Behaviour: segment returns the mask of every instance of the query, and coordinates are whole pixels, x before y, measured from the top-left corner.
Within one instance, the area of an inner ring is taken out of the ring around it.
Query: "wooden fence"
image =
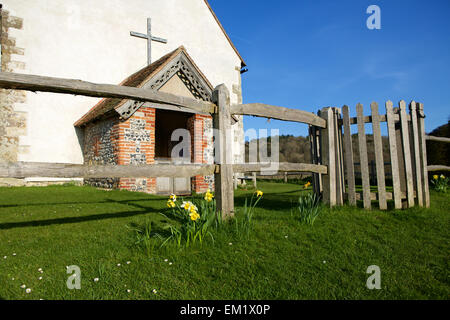
[[[398,108],[394,108],[391,101],[386,102],[386,114],[380,116],[377,103],[371,103],[371,116],[364,116],[362,104],[356,105],[357,117],[350,118],[348,105],[341,108],[322,108],[317,115],[305,111],[256,103],[248,104],[230,105],[229,92],[225,85],[220,85],[213,90],[212,103],[147,89],[85,82],[79,80],[54,78],[30,75],[0,72],[0,88],[9,89],[48,92],[96,97],[129,99],[144,102],[163,103],[186,108],[198,112],[211,114],[213,121],[213,128],[219,130],[215,142],[216,161],[213,165],[199,164],[170,165],[166,164],[136,165],[84,165],[45,163],[27,163],[23,162],[0,164],[0,177],[19,178],[40,176],[73,178],[138,177],[192,177],[198,175],[214,175],[217,206],[223,217],[228,217],[234,215],[234,205],[233,190],[235,173],[253,173],[258,172],[271,165],[270,163],[252,163],[232,164],[231,153],[232,142],[228,133],[231,128],[231,116],[236,115],[248,115],[308,124],[311,149],[312,163],[278,163],[278,172],[306,172],[313,173],[313,186],[316,193],[321,195],[323,200],[331,206],[343,204],[346,198],[352,206],[361,198],[365,208],[370,209],[372,200],[378,200],[380,209],[387,209],[387,200],[393,199],[395,208],[412,207],[416,200],[418,205],[428,207],[430,203],[428,180],[428,171],[437,170],[449,170],[444,166],[427,166],[426,151],[426,140],[449,142],[448,138],[425,136],[423,104],[412,101],[409,106],[410,112],[406,113],[406,103],[401,101]],[[374,140],[377,192],[371,192],[365,129],[365,123],[372,123]],[[387,122],[393,192],[386,192],[384,164],[380,123]],[[358,129],[358,141],[362,183],[362,192],[357,192],[355,182],[355,173],[350,126],[356,124]]]
[[[313,163],[321,163],[329,167],[328,175],[315,175],[313,180],[316,184],[315,189],[318,192],[322,191],[323,199],[331,205],[342,205],[346,199],[352,205],[356,205],[357,200],[362,200],[364,208],[370,209],[372,205],[372,200],[378,200],[378,207],[383,210],[387,209],[387,200],[393,199],[395,208],[412,207],[416,201],[419,206],[429,207],[430,201],[429,196],[428,173],[426,154],[426,138],[424,124],[423,104],[412,101],[409,106],[409,114],[407,114],[405,101],[399,101],[399,108],[393,108],[393,103],[389,101],[385,103],[386,115],[380,115],[378,105],[375,101],[371,105],[371,116],[364,116],[362,104],[356,105],[357,117],[353,118],[349,117],[349,107],[337,108],[323,108],[318,114],[332,125],[324,129],[311,127],[310,132],[313,157]],[[373,132],[375,153],[376,192],[371,191],[365,127],[365,123],[371,123]],[[383,150],[380,123],[387,122],[388,137],[392,182],[392,192],[386,192],[385,173],[385,159],[383,159]],[[355,184],[355,172],[354,153],[351,136],[351,125],[357,125],[358,135],[358,147],[362,185],[362,192],[357,192]]]
[[[211,103],[147,89],[112,85],[90,83],[78,80],[47,77],[12,73],[0,72],[0,88],[6,89],[48,92],[108,98],[122,98],[145,102],[163,103],[186,108],[199,112],[212,114],[213,122],[213,128],[218,130],[219,134],[215,141],[216,155],[214,165],[195,164],[185,165],[168,165],[164,164],[115,166],[109,165],[98,165],[94,166],[84,165],[44,163],[23,163],[23,162],[0,164],[0,177],[18,178],[42,176],[55,177],[101,178],[108,177],[156,177],[160,176],[171,177],[187,177],[214,174],[215,180],[215,195],[218,209],[224,218],[234,215],[233,180],[234,172],[243,173],[260,171],[271,164],[255,163],[232,164],[231,151],[232,141],[228,141],[232,115],[250,115],[274,119],[304,123],[319,128],[327,128],[327,120],[309,112],[261,104],[250,104],[230,105],[229,92],[225,85],[220,85],[214,89]],[[328,171],[327,165],[317,164],[293,163],[280,163],[278,170],[282,172],[309,172],[326,175]]]

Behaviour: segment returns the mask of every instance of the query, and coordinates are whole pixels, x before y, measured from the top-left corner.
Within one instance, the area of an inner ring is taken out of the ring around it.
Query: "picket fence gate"
[[[409,104],[409,115],[407,111],[406,104],[403,99],[395,109],[391,100],[385,103],[386,114],[380,115],[378,103],[374,102],[370,104],[371,116],[364,116],[362,104],[357,104],[356,109],[357,117],[350,118],[350,109],[346,104],[342,108],[323,108],[317,113],[331,125],[326,128],[318,128],[310,125],[310,138],[313,163],[321,163],[328,167],[328,175],[313,174],[314,189],[316,193],[321,194],[324,201],[332,206],[345,204],[346,199],[350,205],[357,205],[357,200],[362,200],[364,208],[371,209],[373,200],[377,202],[379,209],[384,210],[388,209],[388,200],[393,200],[393,206],[397,209],[412,207],[416,204],[422,207],[430,207],[428,171],[449,170],[447,166],[427,166],[426,140],[434,140],[444,142],[450,142],[449,138],[427,136],[425,132],[423,104],[413,101]],[[376,175],[376,190],[372,190],[370,182],[367,141],[365,127],[368,122],[372,125],[374,147]],[[362,191],[356,190],[355,179],[355,166],[352,140],[351,125],[357,125],[358,147],[362,185]],[[387,125],[389,152],[389,159],[384,159],[381,126],[384,121]],[[391,166],[392,192],[386,191],[385,167],[387,163]]]

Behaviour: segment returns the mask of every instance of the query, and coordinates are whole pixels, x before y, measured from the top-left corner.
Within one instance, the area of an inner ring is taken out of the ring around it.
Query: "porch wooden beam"
[[[163,103],[188,108],[199,112],[210,113],[215,113],[215,106],[213,103],[162,92],[148,89],[116,85],[92,83],[79,80],[50,77],[4,72],[0,72],[0,88],[7,89],[47,92],[55,93],[79,95],[102,98],[117,98],[148,102]]]

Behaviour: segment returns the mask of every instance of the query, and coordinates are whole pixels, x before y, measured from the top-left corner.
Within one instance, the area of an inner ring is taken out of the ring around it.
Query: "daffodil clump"
[[[216,207],[213,193],[209,190],[204,194],[203,199],[199,199],[191,201],[179,200],[175,194],[170,195],[167,201],[167,208],[171,211],[173,216],[181,222],[180,226],[170,225],[171,235],[164,243],[171,239],[175,239],[179,246],[185,241],[186,246],[198,240],[202,242],[205,235],[211,234],[208,229],[213,223],[216,216]]]
[[[439,177],[438,175],[433,175],[431,182],[431,183],[436,191],[441,192],[447,192],[447,190],[449,182],[449,178],[444,176],[442,173]]]

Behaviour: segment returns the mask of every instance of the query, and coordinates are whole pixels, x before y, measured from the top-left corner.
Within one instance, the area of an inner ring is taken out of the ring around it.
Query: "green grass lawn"
[[[302,192],[302,185],[261,182],[258,187],[265,193],[255,212],[253,230],[249,239],[236,237],[230,226],[214,234],[215,242],[208,240],[202,244],[187,248],[164,247],[150,254],[134,244],[135,236],[128,226],[153,221],[157,225],[163,225],[168,219],[158,213],[165,210],[166,198],[123,191],[104,191],[89,187],[68,186],[0,188],[0,298],[7,299],[448,299],[450,294],[449,251],[449,196],[432,192],[430,210],[415,208],[402,211],[366,211],[356,208],[344,207],[324,210],[317,219],[313,227],[301,224],[291,216],[291,207]],[[67,275],[66,268],[69,264],[81,267],[81,290],[69,290],[66,286]],[[367,268],[372,264],[381,268],[381,290],[370,290],[366,288]],[[235,199],[238,212],[253,191],[237,190]],[[33,290],[28,294],[20,286],[24,284]]]

